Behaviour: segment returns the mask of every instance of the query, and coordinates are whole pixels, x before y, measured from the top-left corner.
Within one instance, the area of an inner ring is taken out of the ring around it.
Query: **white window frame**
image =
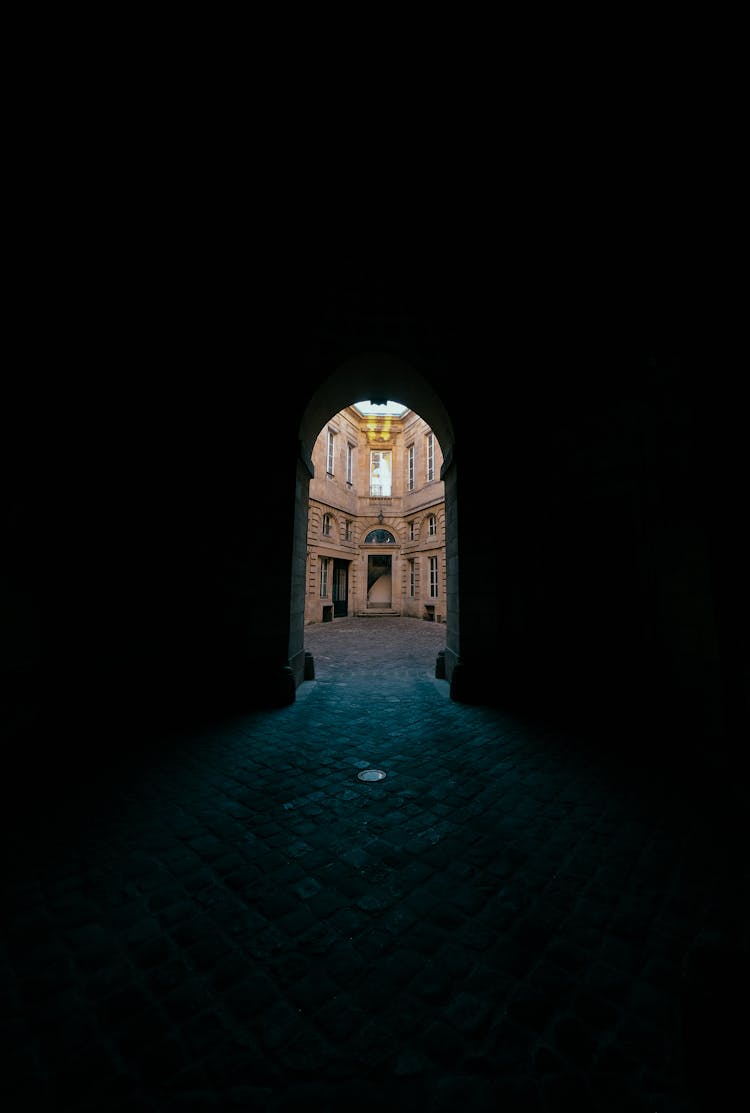
[[[412,444],[408,446],[408,488],[410,491],[414,490],[415,482],[415,446]]]
[[[435,515],[430,515],[428,521],[428,530],[429,536],[436,536],[437,532],[437,520]]]
[[[320,561],[320,598],[328,598],[329,593],[328,588],[328,583],[330,558],[324,556]]]
[[[438,598],[438,558],[434,556],[429,557],[430,573],[430,587],[429,594],[430,598]]]
[[[346,482],[351,485],[353,482],[353,466],[354,450],[355,446],[348,442],[347,447],[346,478]]]
[[[415,538],[415,523],[412,519],[409,523],[409,540],[414,542]]]
[[[331,530],[331,515],[328,513],[324,513],[322,519],[322,534],[325,536],[330,536]]]
[[[426,435],[426,468],[427,482],[430,482],[434,480],[434,434],[431,432]]]
[[[328,428],[327,437],[327,444],[326,467],[327,474],[331,475],[335,475],[335,432]]]
[[[370,471],[369,480],[371,497],[392,497],[392,471],[393,455],[391,450],[370,450]],[[376,467],[381,469],[380,482],[373,483],[373,473]],[[387,458],[387,468],[384,467]]]

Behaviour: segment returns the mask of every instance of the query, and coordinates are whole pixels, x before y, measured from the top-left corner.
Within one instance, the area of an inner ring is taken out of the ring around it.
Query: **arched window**
[[[395,537],[387,530],[380,528],[370,531],[365,538],[365,543],[380,544],[395,543]]]
[[[436,535],[437,531],[437,521],[435,515],[430,515],[428,522],[428,531],[430,536]]]
[[[324,513],[322,520],[322,533],[326,536],[330,535],[331,529],[331,517],[329,513]]]

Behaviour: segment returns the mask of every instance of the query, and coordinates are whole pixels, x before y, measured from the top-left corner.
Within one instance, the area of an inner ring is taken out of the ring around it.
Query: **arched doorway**
[[[330,417],[361,398],[380,399],[396,398],[424,419],[438,439],[443,455],[441,474],[445,491],[446,624],[445,675],[450,681],[459,653],[458,554],[456,499],[455,451],[453,424],[444,404],[421,373],[406,361],[386,353],[368,352],[347,360],[322,381],[309,399],[300,423],[295,508],[292,587],[290,615],[289,660],[297,686],[304,678],[305,659],[304,640],[304,608],[306,573],[306,549],[309,484],[313,473],[312,454],[316,438]]]
[[[397,540],[389,530],[377,527],[370,530],[364,538],[364,546],[373,546],[373,551],[366,553],[366,606],[368,610],[380,610],[389,609],[392,605],[393,586],[392,588],[393,571],[392,554],[382,547],[395,546]]]

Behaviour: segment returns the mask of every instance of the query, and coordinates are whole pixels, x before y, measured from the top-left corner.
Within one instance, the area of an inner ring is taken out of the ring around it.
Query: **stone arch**
[[[312,452],[318,434],[333,415],[361,398],[388,398],[402,402],[425,420],[437,437],[444,457],[443,471],[449,464],[454,450],[454,435],[452,423],[445,407],[432,387],[416,368],[400,358],[387,353],[367,352],[347,360],[322,381],[309,400],[300,424],[299,435],[302,457],[312,470]]]
[[[382,526],[376,518],[370,524],[366,525],[363,529],[359,544],[362,545],[370,544],[367,540],[368,536],[374,531],[382,530],[391,535],[394,539],[395,544],[399,546],[403,545],[403,539],[400,535],[401,531],[392,524],[386,525],[385,521]],[[387,543],[388,542],[380,542],[376,541],[371,544]]]
[[[290,616],[289,659],[297,685],[304,677],[304,590],[309,481],[314,472],[312,454],[318,434],[332,416],[362,398],[399,401],[423,418],[436,436],[443,455],[440,477],[445,485],[446,630],[445,675],[449,681],[459,654],[458,551],[456,500],[455,436],[451,418],[442,400],[418,369],[405,360],[390,353],[366,351],[343,361],[313,389],[301,418],[298,432],[299,448],[298,481],[296,486],[292,588]]]

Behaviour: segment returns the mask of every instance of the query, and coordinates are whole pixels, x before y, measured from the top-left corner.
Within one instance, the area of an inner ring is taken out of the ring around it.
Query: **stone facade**
[[[441,474],[443,455],[436,435],[421,417],[407,408],[400,417],[385,413],[365,414],[353,404],[332,416],[317,438],[312,453],[314,474],[310,481],[307,535],[307,574],[305,598],[305,625],[348,615],[393,614],[443,622],[446,616],[445,493]]]

